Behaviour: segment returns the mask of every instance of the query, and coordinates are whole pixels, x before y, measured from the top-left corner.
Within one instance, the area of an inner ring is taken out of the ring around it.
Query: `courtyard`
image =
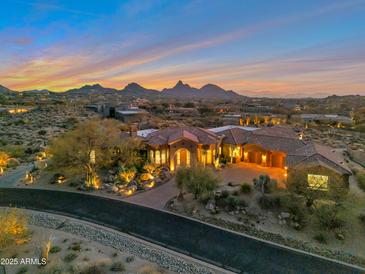
[[[272,167],[264,167],[257,164],[252,163],[248,163],[240,162],[242,163],[233,164],[229,165],[218,172],[218,173],[221,178],[225,186],[229,183],[235,185],[239,185],[243,183],[247,183],[248,184],[253,185],[253,179],[257,178],[261,175],[268,175],[272,179],[277,180],[278,186],[281,187],[285,187],[285,170],[280,168]]]

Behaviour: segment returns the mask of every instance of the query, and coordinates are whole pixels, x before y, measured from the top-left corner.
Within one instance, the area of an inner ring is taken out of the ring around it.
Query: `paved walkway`
[[[127,198],[123,201],[129,202],[156,209],[163,209],[168,200],[177,195],[178,195],[179,191],[176,187],[174,177],[170,181],[160,186],[148,191],[143,192]]]
[[[27,164],[25,165],[21,165],[19,166],[15,169],[11,171],[5,173],[4,175],[0,176],[0,187],[16,187],[16,185],[19,181],[25,177],[27,171],[31,170],[32,166],[32,164]]]

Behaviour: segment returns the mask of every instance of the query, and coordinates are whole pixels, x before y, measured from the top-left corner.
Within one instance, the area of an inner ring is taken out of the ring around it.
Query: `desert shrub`
[[[82,270],[81,270],[80,274],[103,274],[106,272],[99,267],[100,266],[92,265],[94,266],[89,266],[85,268]]]
[[[303,228],[306,222],[306,209],[304,205],[303,200],[291,195],[284,195],[280,197],[280,204],[282,208],[288,211],[291,215],[292,220],[300,225],[300,226],[296,228],[300,229]]]
[[[182,196],[182,193],[185,189],[194,195],[194,199],[200,198],[206,194],[212,193],[219,183],[219,179],[211,169],[205,167],[197,166],[199,167],[187,168],[178,168],[175,178],[177,186],[180,191],[180,196]]]
[[[339,209],[337,206],[329,205],[322,205],[322,206],[318,208],[315,212],[315,217],[316,217],[320,227],[324,229],[330,230],[339,228],[343,226],[344,222],[338,215]]]
[[[261,192],[264,193],[270,193],[274,191],[277,187],[277,181],[273,179],[266,175],[260,175],[259,178],[254,178],[253,183],[254,181],[254,186],[256,190]]]
[[[25,155],[25,150],[24,146],[20,145],[8,145],[4,147],[4,150],[11,156],[9,157],[16,158],[23,158]]]
[[[70,262],[76,259],[78,255],[75,253],[69,253],[64,257],[64,261],[66,262]]]
[[[320,243],[324,244],[328,242],[327,241],[325,237],[322,233],[320,233],[316,234],[313,238],[315,240]]]
[[[79,251],[77,252],[81,251],[81,244],[79,243],[74,243],[68,248],[74,251]]]
[[[17,274],[26,274],[28,272],[28,268],[26,266],[22,266],[16,273]]]
[[[361,214],[359,216],[359,220],[364,226],[365,224],[365,213]]]
[[[113,263],[110,269],[111,271],[116,272],[120,272],[125,271],[125,267],[123,262],[116,262],[114,263]]]
[[[49,252],[52,253],[57,253],[61,251],[61,248],[58,246],[55,246],[51,247],[51,248]]]
[[[234,210],[239,206],[240,202],[236,197],[232,196],[228,196],[225,200],[227,206],[230,211]]]
[[[223,190],[221,194],[221,198],[223,199],[227,198],[230,194],[229,191],[225,190]]]
[[[280,207],[280,198],[278,197],[273,197],[265,195],[263,195],[258,198],[258,203],[260,207],[260,208],[265,209],[272,209]]]
[[[241,192],[246,194],[251,193],[252,189],[251,185],[250,185],[247,183],[243,183],[240,188]]]
[[[0,212],[0,247],[5,247],[14,244],[21,244],[27,242],[29,239],[28,221],[26,216],[23,212],[18,209],[10,209]]]
[[[214,196],[210,193],[205,193],[207,194],[203,194],[200,198],[201,199],[199,199],[202,204],[206,205],[210,199],[211,200],[213,197]]]
[[[129,257],[125,257],[127,258],[125,259],[127,263],[130,263],[134,261],[134,256],[127,256]]]
[[[362,189],[365,193],[365,173],[357,173],[356,178],[357,178],[357,182],[360,189]]]

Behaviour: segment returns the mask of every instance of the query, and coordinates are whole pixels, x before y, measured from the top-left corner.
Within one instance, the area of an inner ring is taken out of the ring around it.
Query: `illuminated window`
[[[190,166],[190,153],[188,150],[186,156],[187,154],[186,158],[187,156],[187,165]]]
[[[155,163],[157,164],[161,164],[161,161],[160,152],[161,151],[157,150],[155,152]]]
[[[154,152],[155,151],[151,150],[149,152],[150,161],[153,163],[154,163]]]
[[[208,149],[206,153],[207,153],[207,164],[211,164],[212,162],[212,153],[211,149]]]
[[[162,150],[161,153],[161,163],[164,164],[166,163],[166,150]]]
[[[328,176],[320,175],[308,174],[308,186],[313,189],[327,190],[328,188],[328,182],[329,178]]]
[[[240,146],[236,146],[236,148],[235,146],[232,152],[232,157],[240,157]]]
[[[180,151],[178,151],[177,154],[177,165],[180,165],[181,161],[180,155]]]

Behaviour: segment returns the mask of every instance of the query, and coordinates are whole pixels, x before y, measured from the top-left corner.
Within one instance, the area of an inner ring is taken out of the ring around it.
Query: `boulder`
[[[345,238],[344,234],[340,233],[336,233],[336,235],[335,235],[338,240],[344,240]]]
[[[286,212],[281,212],[279,215],[279,219],[286,219],[290,218],[291,214],[290,216],[290,213]]]
[[[205,209],[206,209],[212,212],[215,211],[216,206],[215,202],[216,201],[212,199],[208,201],[205,207]]]

